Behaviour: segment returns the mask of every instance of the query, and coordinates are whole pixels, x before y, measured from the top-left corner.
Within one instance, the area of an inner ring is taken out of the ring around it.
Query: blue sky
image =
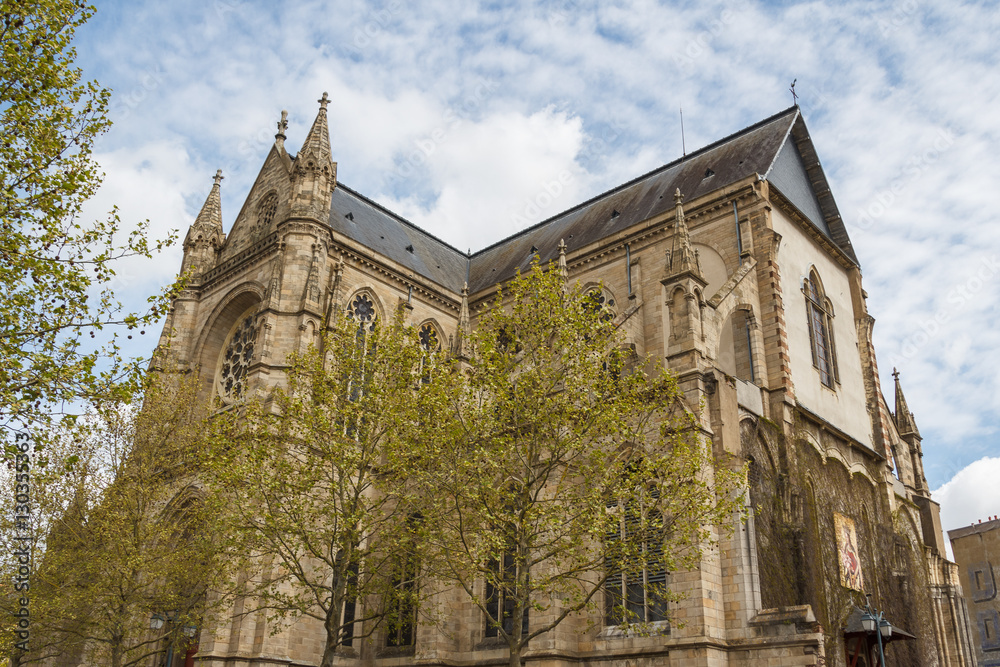
[[[339,179],[462,249],[481,247],[682,155],[678,109],[683,107],[686,145],[690,151],[791,106],[791,81],[862,265],[884,388],[891,405],[892,367],[897,366],[923,437],[926,474],[941,503],[946,530],[1000,512],[1000,445],[997,440],[1000,257],[995,196],[1000,169],[1000,70],[994,36],[1000,32],[1000,11],[991,3],[869,2],[654,2],[649,0],[524,2],[385,1],[297,2],[108,0],[77,34],[78,61],[87,75],[114,89],[113,127],[96,149],[107,179],[90,210],[96,215],[117,203],[125,220],[150,219],[155,230],[187,229],[207,195],[215,169],[224,169],[223,215],[228,229],[272,141],[281,109],[289,109],[288,147],[296,150],[314,117],[321,92],[330,92],[330,131]],[[176,248],[154,261],[123,266],[119,287],[124,300],[137,304],[172,278],[181,260]],[[544,185],[560,178],[567,187],[545,207]]]

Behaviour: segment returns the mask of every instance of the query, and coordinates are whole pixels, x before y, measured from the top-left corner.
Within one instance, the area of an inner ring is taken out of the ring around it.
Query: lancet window
[[[666,621],[668,617],[667,600],[668,575],[663,559],[664,521],[656,502],[656,489],[639,488],[633,497],[621,500],[611,500],[608,504],[608,511],[615,519],[605,539],[609,544],[606,566],[608,574],[604,587],[605,599],[605,623],[610,626],[637,623],[650,623]]]
[[[803,290],[806,298],[807,318],[812,354],[813,365],[819,372],[822,384],[832,389],[839,380],[833,334],[833,308],[823,289],[817,273],[813,270],[805,282]]]

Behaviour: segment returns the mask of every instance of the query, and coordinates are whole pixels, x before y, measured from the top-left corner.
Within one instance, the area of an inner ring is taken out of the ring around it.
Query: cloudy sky
[[[686,147],[691,151],[791,106],[793,79],[806,122],[862,263],[882,377],[891,405],[892,367],[899,367],[908,401],[924,437],[925,473],[943,508],[946,530],[1000,512],[1000,444],[997,440],[1000,254],[995,220],[1000,164],[1000,70],[994,36],[1000,32],[1000,10],[989,2],[731,2],[428,0],[259,2],[255,0],[105,0],[75,40],[85,74],[114,89],[113,128],[97,148],[107,178],[92,212],[119,205],[124,220],[150,219],[158,233],[187,228],[203,203],[216,168],[224,169],[223,214],[228,229],[269,147],[281,109],[289,110],[288,148],[296,151],[315,115],[321,92],[330,93],[330,130],[339,179],[461,249],[482,247],[683,154],[678,110],[683,107]],[[137,302],[172,279],[181,259],[177,249],[151,263],[126,266],[120,285],[124,297]],[[567,185],[554,202],[539,196],[546,184],[561,178]]]

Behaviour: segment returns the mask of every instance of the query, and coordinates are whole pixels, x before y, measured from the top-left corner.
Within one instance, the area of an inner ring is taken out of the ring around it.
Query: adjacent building
[[[671,573],[671,586],[686,596],[669,610],[673,621],[651,636],[627,636],[601,618],[577,618],[536,639],[525,656],[528,666],[871,665],[874,638],[859,630],[857,609],[868,592],[898,630],[885,650],[888,665],[959,666],[973,663],[957,567],[945,558],[937,505],[930,496],[922,465],[922,441],[897,377],[891,402],[882,395],[861,268],[799,108],[792,107],[475,253],[461,252],[338,181],[323,95],[317,117],[296,156],[287,152],[284,115],[260,172],[226,233],[220,203],[220,177],[185,239],[182,270],[194,276],[174,302],[160,343],[173,359],[201,377],[203,400],[238,401],[246,386],[281,384],[287,355],[313,342],[331,316],[364,311],[377,320],[402,307],[408,319],[454,352],[499,284],[538,259],[544,264],[564,258],[570,280],[602,292],[636,354],[662,359],[673,371],[720,457],[733,455],[750,465],[749,497],[756,513],[707,555],[694,572]],[[503,663],[506,654],[488,638],[485,620],[458,590],[446,601],[453,613],[445,625],[419,625],[405,643],[377,633],[343,650],[342,664],[453,666]],[[318,665],[323,630],[307,618],[283,628],[271,628],[263,612],[234,614],[227,625],[202,632],[198,665]]]
[[[981,667],[1000,667],[1000,600],[997,596],[997,568],[1000,564],[1000,520],[993,516],[992,519],[948,532],[955,560],[958,565],[962,586],[974,630],[973,635],[977,664]]]

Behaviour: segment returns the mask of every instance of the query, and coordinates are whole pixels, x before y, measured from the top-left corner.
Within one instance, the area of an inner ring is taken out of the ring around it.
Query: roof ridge
[[[798,104],[793,106],[755,123],[672,161],[590,198],[513,234],[503,238],[471,254],[473,258],[522,235],[526,234],[568,214],[590,205],[606,197],[621,191],[646,179],[667,170],[716,148],[723,144],[745,135],[778,120],[791,112],[799,112]]]
[[[346,185],[338,179],[336,186],[345,190],[369,205],[411,228],[448,249],[458,253],[461,257],[466,258],[470,257],[469,253],[460,250],[431,233],[384,206]]]

